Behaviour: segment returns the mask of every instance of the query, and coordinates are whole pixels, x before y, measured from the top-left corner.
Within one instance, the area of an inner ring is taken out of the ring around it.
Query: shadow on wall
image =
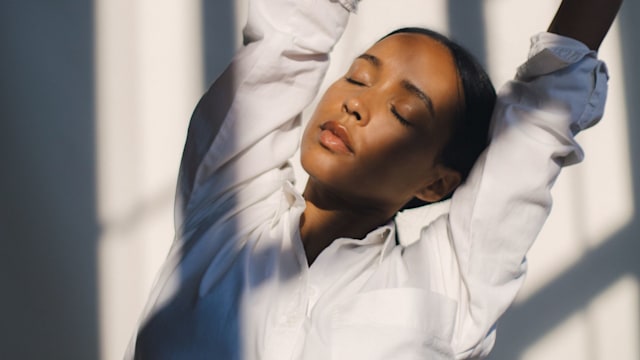
[[[95,160],[94,72],[93,5],[91,1],[31,1],[9,0],[0,4],[0,67],[2,74],[0,85],[0,204],[0,281],[3,291],[0,297],[0,359],[94,359],[99,357],[96,288],[96,249],[98,230],[96,217]]]
[[[528,348],[565,321],[577,310],[584,308],[599,294],[625,275],[633,275],[636,279],[640,279],[640,263],[637,258],[640,248],[637,238],[640,231],[640,219],[636,210],[632,222],[603,242],[599,248],[593,249],[578,263],[523,303],[513,306],[499,322],[497,343],[490,357],[492,359],[519,359]],[[486,44],[482,2],[467,2],[460,0],[447,1],[451,36],[469,49],[486,66]],[[640,5],[636,2],[625,2],[620,13],[621,38],[624,66],[627,113],[629,119],[637,119],[640,115],[640,107],[634,97],[640,90],[638,82],[640,75],[635,65],[639,63],[640,52],[633,20],[640,15]],[[640,190],[640,145],[635,139],[640,138],[640,124],[631,120],[628,124],[633,192],[634,196],[633,203],[635,209],[640,209],[640,198],[638,194]]]
[[[622,46],[621,46],[625,78],[625,87],[628,122],[628,138],[631,166],[634,214],[629,224],[605,240],[600,247],[591,250],[582,260],[527,300],[512,307],[499,322],[497,343],[490,359],[519,359],[525,350],[566,320],[576,311],[587,307],[594,298],[625,275],[631,275],[640,280],[640,263],[636,257],[640,252],[638,237],[640,230],[640,220],[637,209],[640,209],[640,154],[640,145],[637,140],[640,136],[640,124],[634,120],[640,118],[640,107],[635,97],[640,90],[638,83],[640,75],[636,65],[640,62],[640,47],[637,40],[637,31],[634,20],[640,16],[640,3],[628,1],[623,4],[619,19]],[[595,349],[586,349],[587,353],[596,354]],[[640,319],[631,319],[629,321],[636,322]]]
[[[9,0],[0,4],[0,37],[2,80],[0,84],[0,164],[3,170],[0,180],[0,282],[4,290],[0,299],[0,359],[97,359],[101,352],[99,348],[97,246],[100,230],[97,217],[96,163],[95,68],[94,3],[64,0],[58,2]],[[234,0],[218,1],[203,1],[206,77],[203,82],[209,83],[226,64],[234,52]]]
[[[623,66],[623,73],[627,75],[625,83],[625,92],[628,117],[631,121],[628,122],[629,133],[628,134],[628,141],[630,148],[633,182],[633,187],[635,196],[633,204],[635,209],[640,209],[640,142],[637,141],[640,136],[640,123],[636,120],[640,118],[640,104],[637,97],[640,92],[640,71],[637,66],[640,62],[640,44],[638,40],[637,20],[640,16],[640,3],[636,1],[625,1],[622,7],[619,20],[621,35]],[[640,221],[637,210],[633,221],[636,237],[640,229]],[[636,262],[636,275],[640,269],[640,262]],[[636,243],[636,247],[640,246]],[[639,254],[636,250],[635,254]]]
[[[93,3],[65,0],[55,2],[7,0],[0,7],[0,68],[3,72],[0,84],[0,197],[0,282],[4,290],[0,299],[0,359],[97,359],[99,354],[96,267],[96,245],[99,231],[96,214]],[[636,211],[631,223],[569,270],[528,300],[512,308],[500,323],[498,342],[491,359],[517,359],[525,350],[622,275],[633,274],[640,279],[640,264],[634,255],[639,253],[640,220]],[[209,84],[232,56],[235,46],[234,1],[203,1],[205,83]],[[635,65],[639,63],[640,47],[636,38],[634,21],[640,14],[640,3],[628,0],[623,6],[620,18],[629,120],[640,118],[640,106],[634,97],[640,90],[640,74]],[[486,65],[485,28],[481,2],[450,0],[448,4],[452,37],[468,47]],[[640,145],[635,139],[640,138],[640,124],[630,120],[628,127],[634,191],[634,208],[640,210]]]
[[[199,104],[196,111],[200,116],[191,118],[187,138],[187,146],[182,157],[178,190],[183,203],[177,202],[178,213],[184,218],[177,219],[177,223],[185,226],[176,229],[176,242],[183,244],[172,249],[167,262],[177,265],[180,290],[174,292],[143,321],[137,336],[136,355],[146,358],[201,358],[203,354],[215,354],[220,358],[236,358],[240,352],[242,331],[239,324],[231,321],[215,322],[210,319],[239,319],[230,315],[237,310],[233,305],[240,302],[237,298],[243,295],[232,286],[220,296],[198,295],[201,283],[211,263],[226,263],[215,256],[224,252],[224,242],[205,242],[199,240],[206,232],[216,234],[211,228],[211,221],[217,221],[219,207],[234,208],[237,201],[233,195],[210,198],[207,193],[190,199],[194,188],[195,174],[219,130],[233,99],[232,87],[234,74],[231,68],[206,96],[211,97],[207,103]],[[207,90],[229,63],[236,50],[235,38],[235,9],[233,0],[213,2],[203,0],[201,4],[204,75],[203,82]],[[232,217],[223,224],[227,234],[237,234],[236,218]],[[163,285],[169,274],[161,275],[159,285]],[[215,181],[211,187],[215,193]],[[221,207],[219,199],[224,199]],[[194,216],[194,208],[199,209]],[[163,292],[171,288],[170,284]]]
[[[453,40],[458,42],[472,53],[484,68],[487,68],[487,46],[485,30],[486,29],[484,13],[483,11],[484,5],[483,1],[447,0],[448,11],[449,35]]]
[[[236,10],[234,4],[238,1],[230,0],[219,0],[214,2],[203,0],[201,5],[202,9],[203,53],[204,57],[203,61],[205,69],[203,82],[207,88],[224,69],[235,53],[236,46],[235,41],[236,37],[235,30],[237,27],[235,23],[235,17]]]

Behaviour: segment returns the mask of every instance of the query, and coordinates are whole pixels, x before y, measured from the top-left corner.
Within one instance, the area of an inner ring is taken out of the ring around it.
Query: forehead
[[[451,53],[445,45],[427,35],[415,33],[397,33],[382,39],[371,46],[367,52],[371,52],[383,56],[389,64],[397,62],[410,67],[416,65],[423,68],[436,67],[442,70],[456,70]]]
[[[387,37],[381,40],[368,49],[366,53],[374,56],[380,60],[380,68],[387,76],[400,79],[406,79],[415,84],[432,98],[435,107],[444,113],[455,107],[459,100],[459,76],[451,53],[446,46],[424,34],[404,33],[399,33]]]

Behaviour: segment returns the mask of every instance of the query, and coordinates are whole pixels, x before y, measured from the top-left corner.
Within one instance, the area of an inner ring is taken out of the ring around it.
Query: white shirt
[[[456,189],[448,212],[436,217],[424,215],[435,209],[431,206],[397,220],[421,231],[400,228],[401,244],[396,244],[396,227],[393,222],[380,227],[361,239],[337,239],[308,267],[299,232],[299,220],[306,203],[293,187],[293,174],[288,161],[297,148],[301,112],[314,97],[328,64],[328,54],[342,33],[355,2],[344,5],[328,0],[257,0],[252,2],[245,34],[247,44],[199,103],[192,118],[181,168],[177,198],[176,239],[150,296],[137,336],[133,339],[126,357],[150,359],[448,359],[486,356],[494,343],[496,321],[510,305],[523,281],[526,268],[525,256],[551,208],[550,188],[563,165],[580,161],[583,153],[572,136],[601,118],[606,91],[607,70],[591,50],[573,40],[545,33],[534,36],[528,62],[519,68],[516,78],[501,89],[493,120],[492,143],[478,161],[465,184]]]

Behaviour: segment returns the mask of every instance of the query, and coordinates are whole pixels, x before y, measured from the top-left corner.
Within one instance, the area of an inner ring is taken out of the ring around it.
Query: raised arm
[[[574,137],[576,133],[596,123],[602,117],[607,90],[607,70],[595,52],[610,26],[620,4],[620,0],[564,0],[550,28],[552,33],[542,33],[533,37],[528,61],[519,68],[515,79],[507,83],[499,92],[494,114],[491,144],[478,160],[465,184],[461,185],[453,195],[449,215],[437,220],[422,232],[422,240],[414,244],[417,249],[407,249],[406,254],[416,251],[422,256],[421,271],[430,275],[430,289],[457,301],[457,314],[451,344],[457,358],[484,357],[493,345],[496,322],[512,302],[523,282],[527,267],[525,256],[547,218],[552,202],[550,190],[562,167],[580,161],[584,155]]]
[[[237,240],[245,229],[212,225],[223,215],[235,216],[233,224],[242,222],[235,212],[268,194],[287,177],[288,172],[282,169],[297,147],[298,141],[299,114],[314,97],[328,65],[328,54],[346,26],[350,8],[357,0],[334,1],[330,0],[251,0],[247,25],[244,31],[244,44],[225,71],[202,97],[192,116],[181,164],[176,199],[176,240],[158,276],[141,318],[139,334],[132,338],[125,359],[133,359],[136,348],[144,354],[145,348],[161,353],[166,345],[149,340],[145,345],[143,333],[151,318],[170,319],[169,328],[175,323],[189,338],[190,349],[181,349],[193,356],[204,357],[203,352],[210,347],[198,348],[196,339],[210,338],[211,334],[201,335],[212,328],[206,322],[220,320],[212,318],[196,325],[180,317],[189,317],[173,306],[186,299],[195,306],[192,300],[198,297],[197,281],[205,282],[203,273],[213,264],[219,265],[214,254],[224,248],[219,242]],[[185,358],[178,353],[163,353],[163,358]],[[225,352],[209,354],[210,358],[225,358]],[[224,340],[233,349],[235,339],[232,335]],[[218,274],[234,277],[225,266]],[[215,231],[234,229],[226,237]],[[212,304],[204,301],[197,306],[203,308]],[[191,239],[191,248],[182,247]],[[167,326],[159,325],[151,333]],[[159,330],[158,334],[173,334]],[[166,324],[161,319],[155,324]],[[136,358],[148,357],[139,354]]]
[[[608,31],[620,7],[622,0],[564,0],[561,4],[557,12],[555,17],[549,27],[548,32],[572,38],[581,42],[588,46],[592,50],[597,50]]]
[[[341,35],[347,23],[350,8],[355,6],[356,0],[343,0],[339,2],[328,0],[310,1],[288,0],[250,0],[248,23],[244,30],[244,46],[239,50],[229,66],[201,99],[192,116],[180,168],[176,207],[176,225],[180,227],[183,220],[190,221],[193,210],[205,204],[210,209],[213,202],[222,200],[236,187],[258,177],[268,173],[275,179],[287,176],[277,173],[294,153],[298,142],[299,115],[315,96],[328,64],[328,54]],[[261,191],[271,191],[265,184]]]

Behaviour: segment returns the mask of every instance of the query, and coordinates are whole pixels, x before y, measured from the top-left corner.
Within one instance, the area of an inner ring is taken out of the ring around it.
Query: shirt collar
[[[289,181],[286,181],[283,187],[284,193],[289,206],[291,207],[304,209],[306,206],[305,200],[302,196],[302,194],[297,191],[293,183]]]

